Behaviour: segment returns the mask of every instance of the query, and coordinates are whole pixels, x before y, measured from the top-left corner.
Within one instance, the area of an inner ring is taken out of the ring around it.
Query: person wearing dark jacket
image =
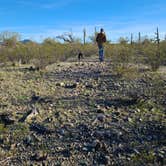
[[[103,62],[104,60],[104,44],[106,41],[106,36],[103,29],[101,27],[100,31],[101,32],[97,34],[96,41],[98,46],[99,52],[99,58],[100,62]]]

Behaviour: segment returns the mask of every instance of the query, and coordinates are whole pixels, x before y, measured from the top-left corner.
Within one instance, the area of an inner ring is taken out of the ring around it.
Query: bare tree
[[[7,40],[12,39],[16,41],[19,41],[21,37],[19,33],[16,32],[4,31],[0,33],[0,40],[1,42],[5,42]]]
[[[70,32],[68,32],[61,35],[57,36],[56,37],[56,38],[64,41],[65,42],[69,43],[73,43],[74,41],[74,37],[72,33]]]
[[[19,33],[15,32],[3,31],[5,32],[1,32],[0,35],[0,42],[1,42],[3,46],[15,47],[17,43],[20,39],[21,38]]]
[[[123,38],[125,37],[120,37],[118,40],[119,43],[122,44],[126,44],[130,41],[129,40],[127,37]]]

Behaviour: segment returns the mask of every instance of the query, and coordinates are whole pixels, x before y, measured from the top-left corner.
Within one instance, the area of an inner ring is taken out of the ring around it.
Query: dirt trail
[[[16,113],[12,109],[12,116],[6,115],[0,116],[0,124],[5,123],[6,127],[2,131],[0,135],[0,165],[26,165],[34,164],[71,166],[72,165],[88,166],[95,165],[141,165],[145,163],[156,163],[161,165],[165,163],[165,156],[166,152],[165,141],[166,132],[165,115],[163,96],[160,96],[159,91],[155,91],[156,84],[149,77],[130,80],[115,75],[112,69],[112,64],[108,61],[103,63],[99,63],[97,57],[85,59],[81,62],[69,62],[59,63],[49,66],[44,73],[36,72],[30,72],[19,68],[15,75],[10,75],[10,71],[6,72],[9,76],[5,80],[17,78],[14,86],[19,86],[20,92],[15,92],[17,99],[10,97],[7,98],[11,102],[11,106],[6,106],[2,109],[10,108],[17,109]],[[10,94],[10,87],[6,93],[5,89],[8,84],[1,84],[1,88],[6,94]],[[164,80],[162,85],[166,86]],[[3,157],[3,154],[9,158]],[[15,154],[12,157],[11,153]],[[5,139],[9,137],[9,140]]]

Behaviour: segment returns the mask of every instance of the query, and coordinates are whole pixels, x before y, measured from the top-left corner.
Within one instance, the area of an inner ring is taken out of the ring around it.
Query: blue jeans
[[[98,45],[99,53],[99,58],[100,62],[103,62],[104,60],[104,47],[102,45]]]

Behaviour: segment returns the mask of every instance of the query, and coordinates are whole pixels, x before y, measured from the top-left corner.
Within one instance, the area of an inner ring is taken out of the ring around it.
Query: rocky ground
[[[32,68],[22,66],[13,68],[9,67],[0,69],[0,161],[0,165],[33,165],[70,166],[125,165],[166,165],[166,80],[164,72],[153,73],[142,68],[137,68],[137,73],[132,77],[125,77],[117,75],[109,61],[101,64],[94,59],[90,61],[58,63],[47,67],[46,71],[36,71]]]

